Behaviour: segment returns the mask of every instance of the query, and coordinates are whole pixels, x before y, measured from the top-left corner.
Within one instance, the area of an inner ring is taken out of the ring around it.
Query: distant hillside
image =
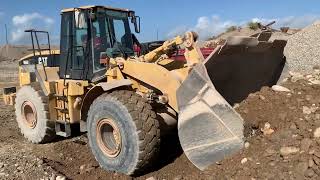
[[[16,60],[19,59],[24,56],[30,53],[28,50],[31,47],[25,46],[17,46],[9,45],[5,45],[0,47],[0,61],[12,60]]]
[[[0,46],[0,61],[6,61],[10,60],[12,61],[17,60],[29,54],[33,53],[32,51],[28,51],[31,49],[31,46],[25,45],[3,45],[5,46]],[[58,46],[54,46],[50,48],[53,49],[59,49],[59,47]]]

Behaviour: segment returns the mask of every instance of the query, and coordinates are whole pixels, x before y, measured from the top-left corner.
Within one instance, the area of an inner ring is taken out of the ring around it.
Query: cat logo
[[[38,57],[38,64],[42,64],[47,65],[47,63],[48,57]]]

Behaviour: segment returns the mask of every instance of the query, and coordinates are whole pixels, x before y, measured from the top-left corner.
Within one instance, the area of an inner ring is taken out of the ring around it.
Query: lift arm
[[[198,63],[203,61],[204,59],[202,54],[199,48],[196,43],[198,36],[195,32],[186,32],[184,36],[178,36],[171,40],[165,41],[162,46],[159,47],[148,53],[142,57],[143,61],[148,62],[155,62],[161,55],[166,54],[169,49],[175,46],[184,45],[185,49],[186,50],[184,55],[187,61],[188,66],[193,66]]]

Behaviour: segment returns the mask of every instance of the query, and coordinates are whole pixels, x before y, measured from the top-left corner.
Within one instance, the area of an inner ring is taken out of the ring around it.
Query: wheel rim
[[[98,122],[96,130],[97,143],[99,147],[106,156],[111,157],[113,158],[118,156],[121,151],[121,144],[122,146],[121,138],[121,134],[119,129],[115,122],[111,119],[103,119]]]
[[[36,127],[37,121],[37,115],[35,107],[32,102],[28,101],[25,101],[22,105],[22,116],[25,123],[28,127],[32,129]]]

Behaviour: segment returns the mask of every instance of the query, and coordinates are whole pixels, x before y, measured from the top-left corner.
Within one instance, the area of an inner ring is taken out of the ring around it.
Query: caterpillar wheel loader
[[[235,111],[231,105],[244,99],[249,93],[257,91],[262,87],[276,84],[280,77],[285,64],[283,52],[286,42],[281,40],[268,41],[272,33],[266,30],[252,37],[232,37],[222,46],[218,46],[207,59],[204,59],[197,45],[197,33],[189,32],[166,41],[159,47],[142,56],[135,56],[133,49],[136,40],[130,29],[131,22],[136,33],[140,33],[140,18],[132,10],[100,6],[88,6],[63,10],[61,14],[61,33],[60,50],[51,50],[50,45],[49,34],[43,31],[27,30],[31,35],[34,53],[19,60],[19,71],[20,87],[4,89],[4,98],[7,104],[15,103],[16,119],[23,135],[32,143],[47,143],[54,139],[56,135],[67,137],[71,135],[72,125],[79,125],[82,132],[87,132],[90,147],[94,156],[102,168],[130,175],[141,173],[152,164],[156,163],[162,131],[177,128],[181,147],[191,162],[201,170],[218,161],[237,152],[243,147],[244,137],[243,133],[244,125],[243,119]],[[185,61],[178,61],[168,58],[173,49],[185,47]],[[38,33],[48,35],[48,48],[39,45]]]

